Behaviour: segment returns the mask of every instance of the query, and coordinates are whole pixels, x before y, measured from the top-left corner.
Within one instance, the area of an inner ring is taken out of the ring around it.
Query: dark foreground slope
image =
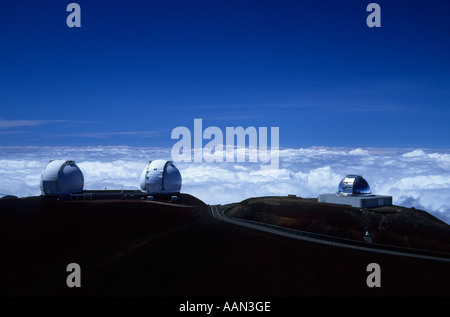
[[[202,202],[189,195],[184,195],[177,204],[139,200],[60,201],[36,197],[12,200],[0,201],[0,247],[2,251],[0,289],[1,295],[57,295],[61,290],[61,286],[66,284],[65,279],[67,265],[72,262],[80,264],[84,277],[88,277],[93,272],[100,271],[121,257],[125,257],[136,250],[188,225],[197,219]],[[128,269],[133,271],[133,264]],[[87,282],[86,290],[90,289]]]
[[[148,296],[155,297],[276,296],[288,297],[307,296],[449,296],[449,264],[424,260],[370,253],[304,242],[235,226],[212,218],[206,205],[190,196],[184,195],[180,206],[139,201],[103,201],[81,202],[44,201],[38,198],[22,199],[0,203],[1,246],[2,251],[0,292],[2,296]],[[81,265],[81,288],[67,288],[66,283],[66,265],[72,261]],[[382,288],[370,288],[366,286],[367,265],[374,262],[381,266]]]

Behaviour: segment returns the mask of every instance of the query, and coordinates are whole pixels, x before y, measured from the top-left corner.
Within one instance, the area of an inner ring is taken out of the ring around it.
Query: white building
[[[181,189],[182,182],[182,178],[180,173],[176,166],[170,161],[162,160],[158,159],[158,160],[151,161],[143,171],[140,178],[140,186],[141,190],[152,195],[172,195],[179,194]]]
[[[392,196],[378,195],[373,195],[371,192],[370,187],[366,180],[362,176],[356,175],[346,175],[341,181],[338,186],[338,192],[333,194],[320,194],[318,198],[318,202],[332,203],[335,204],[348,205],[360,208],[369,208],[392,205]]]
[[[45,168],[41,176],[40,188],[43,195],[61,195],[75,193],[79,193],[83,191],[84,183],[84,177],[82,172],[74,161],[66,160],[51,160]]]

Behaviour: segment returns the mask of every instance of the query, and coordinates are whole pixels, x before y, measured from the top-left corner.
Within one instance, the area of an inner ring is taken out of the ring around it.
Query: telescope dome
[[[55,195],[75,193],[79,193],[83,191],[84,181],[84,177],[82,172],[75,162],[70,160],[51,160],[45,168],[41,176],[40,188],[43,195]]]
[[[152,194],[179,194],[181,189],[182,181],[181,175],[179,171],[172,161],[160,160],[151,161],[144,169],[141,174],[140,181],[140,186],[141,190],[147,193]]]
[[[370,186],[366,180],[362,176],[358,175],[346,175],[346,177],[342,179],[338,186],[338,194],[343,196],[356,195],[367,195],[371,194]]]

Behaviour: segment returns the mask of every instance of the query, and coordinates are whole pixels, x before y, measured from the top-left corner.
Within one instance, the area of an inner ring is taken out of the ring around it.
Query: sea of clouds
[[[273,195],[285,195],[292,194],[303,197],[316,197],[321,193],[332,193],[337,191],[338,182],[347,174],[360,174],[367,180],[374,194],[383,194],[392,195],[394,204],[426,210],[442,220],[450,224],[450,150],[408,149],[345,148],[311,147],[312,148],[279,149],[279,166],[275,169],[260,168],[266,163],[210,162],[194,163],[182,162],[176,163],[183,177],[182,192],[191,194],[209,204],[223,204],[240,201],[250,197]],[[10,194],[22,197],[40,195],[40,175],[50,159],[67,159],[74,160],[83,172],[85,180],[85,189],[139,189],[139,175],[151,159],[171,159],[170,148],[106,147],[0,147],[0,195]]]

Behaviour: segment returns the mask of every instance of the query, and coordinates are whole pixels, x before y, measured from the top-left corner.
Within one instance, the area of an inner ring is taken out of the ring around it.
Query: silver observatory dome
[[[343,196],[347,196],[354,195],[352,196],[365,195],[370,195],[371,193],[370,187],[368,183],[362,176],[358,175],[346,175],[341,181],[338,186],[338,190],[337,194]]]

